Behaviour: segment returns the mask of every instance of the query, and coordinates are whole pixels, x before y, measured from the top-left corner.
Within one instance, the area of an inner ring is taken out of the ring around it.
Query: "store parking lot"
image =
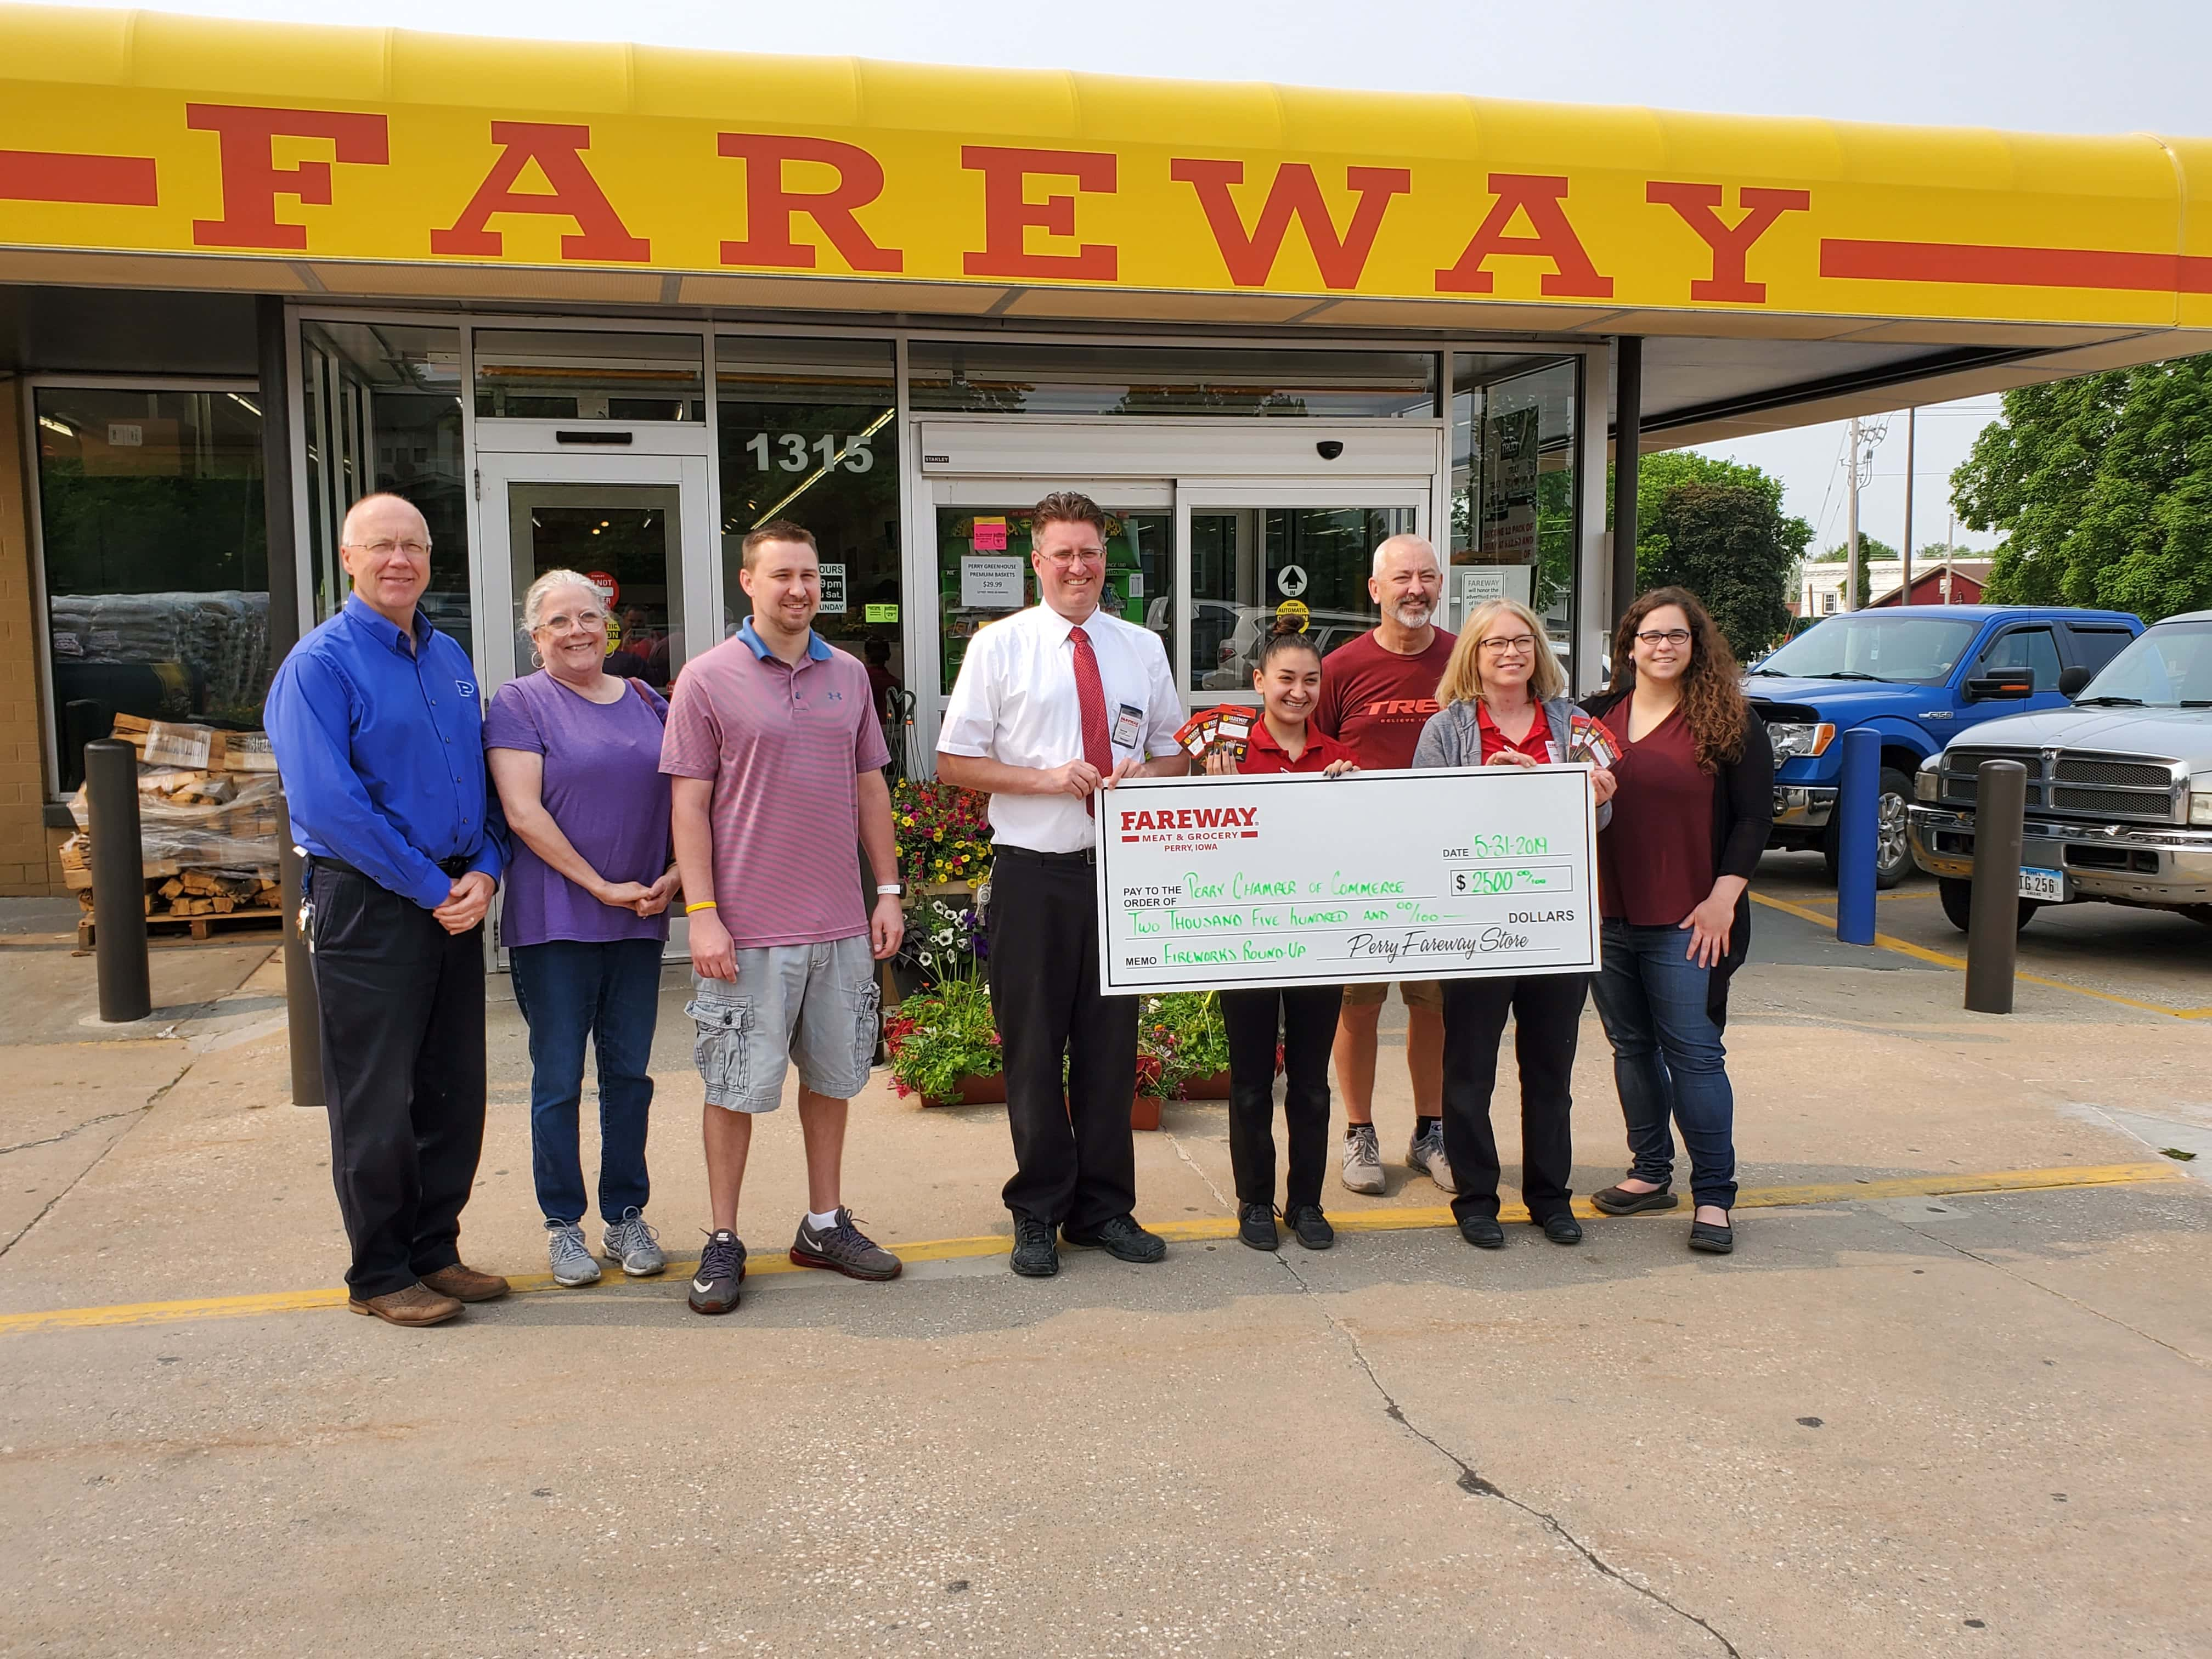
[[[1329,1255],[1259,1255],[1234,1243],[1222,1108],[1183,1105],[1139,1142],[1140,1212],[1176,1241],[1163,1267],[1134,1269],[1079,1251],[1057,1281],[1017,1281],[1003,1266],[1004,1118],[990,1107],[926,1112],[878,1089],[856,1106],[848,1189],[875,1232],[914,1263],[889,1287],[773,1270],[799,1188],[795,1123],[764,1125],[741,1224],[762,1268],[731,1319],[690,1316],[679,1279],[547,1289],[529,1189],[524,1068],[512,1003],[494,1003],[492,1127],[464,1246],[527,1291],[439,1331],[408,1334],[343,1315],[332,1291],[343,1262],[319,1116],[288,1105],[276,970],[176,950],[155,954],[156,1019],[121,1042],[88,1028],[89,963],[37,942],[0,945],[0,988],[15,1011],[1,1101],[0,1330],[0,1651],[235,1653],[1591,1653],[2192,1652],[2212,1436],[2212,1190],[2160,1148],[2212,1136],[2202,1009],[2212,993],[2193,923],[2117,912],[2037,919],[2015,1016],[1966,1015],[1933,897],[1886,896],[1883,932],[1910,949],[1852,951],[1821,933],[1818,861],[1771,856],[1730,1027],[1747,1188],[1735,1258],[1692,1258],[1678,1217],[1596,1222],[1576,1251],[1516,1231],[1496,1257],[1461,1244],[1431,1185],[1398,1169],[1382,1198],[1328,1195],[1346,1236]],[[653,1209],[680,1265],[696,1253],[696,1090],[674,974],[663,996]],[[1617,1172],[1618,1120],[1594,1017],[1577,1063],[1577,1190]],[[1409,1105],[1385,1049],[1385,1161],[1400,1161]]]

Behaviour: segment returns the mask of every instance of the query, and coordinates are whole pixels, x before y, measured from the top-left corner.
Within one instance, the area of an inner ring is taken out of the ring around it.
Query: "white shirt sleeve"
[[[1176,737],[1184,718],[1184,710],[1163,644],[1157,635],[1146,631],[1141,635],[1148,678],[1146,723],[1143,750],[1146,758],[1153,759],[1182,752]]]
[[[938,752],[971,757],[994,758],[1000,684],[1003,677],[999,639],[993,637],[1005,623],[984,630],[970,641],[945,711],[937,743]]]

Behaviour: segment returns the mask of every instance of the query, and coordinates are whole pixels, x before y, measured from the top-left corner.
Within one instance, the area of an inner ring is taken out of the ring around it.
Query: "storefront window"
[[[944,507],[938,509],[939,599],[943,637],[941,690],[950,694],[969,641],[982,627],[1041,600],[1031,559],[1034,509],[1026,506],[988,508]],[[1100,608],[1156,632],[1173,660],[1172,515],[1166,512],[1118,512],[1107,508],[1106,580]]]
[[[462,433],[462,347],[458,329],[310,319],[301,325],[303,406],[307,438],[307,496],[315,616],[327,618],[343,604],[350,588],[337,554],[344,514],[353,501],[379,489],[403,495],[422,512],[432,536],[432,574],[420,606],[431,622],[469,649],[472,642],[466,470]]]
[[[484,329],[472,335],[477,416],[480,418],[523,418],[567,421],[703,421],[702,345],[698,335]]]
[[[1452,515],[1449,611],[1456,619],[1473,605],[1497,596],[1520,599],[1543,617],[1555,651],[1571,650],[1577,513],[1575,435],[1580,360],[1497,354],[1455,354],[1454,360]]]
[[[43,387],[35,390],[39,503],[53,689],[52,723],[64,792],[81,782],[82,744],[106,735],[116,714],[254,730],[270,674],[261,408],[252,393]]]
[[[750,531],[777,519],[794,520],[815,534],[823,575],[823,600],[815,628],[825,640],[875,665],[879,690],[905,690],[901,628],[902,591],[894,356],[890,343],[724,337],[715,343],[726,630],[733,632],[751,609],[738,580],[743,539]],[[894,708],[894,725],[903,730],[904,714]]]
[[[1120,346],[1039,346],[930,341],[910,346],[910,398],[916,411],[1085,416],[1433,418],[1437,413],[1437,358],[1426,353],[1131,348]]]

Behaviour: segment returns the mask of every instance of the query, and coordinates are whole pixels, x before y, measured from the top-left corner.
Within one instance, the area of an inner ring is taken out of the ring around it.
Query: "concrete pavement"
[[[521,1296],[433,1333],[401,1333],[331,1309],[245,1312],[222,1297],[294,1296],[337,1285],[343,1265],[320,1115],[289,1107],[274,970],[180,951],[155,954],[156,1020],[121,1042],[76,1025],[90,967],[50,946],[0,944],[0,1653],[644,1654],[698,1652],[1705,1654],[2199,1652],[2212,1432],[2212,1191],[2156,1146],[2212,1119],[2207,1024],[2156,1011],[2212,1006],[2203,957],[2142,975],[2158,942],[2050,969],[2007,1020],[1961,1013],[1956,972],[1898,951],[1847,951],[1792,911],[1763,908],[1729,1030],[1745,1183],[1785,1201],[1739,1212],[1740,1253],[1720,1262],[1684,1250],[1685,1214],[1594,1222],[1578,1250],[1516,1230],[1496,1255],[1420,1223],[1443,1195],[1400,1168],[1382,1199],[1328,1192],[1346,1232],[1333,1253],[1258,1255],[1219,1235],[1231,1215],[1222,1109],[1179,1106],[1139,1142],[1140,1215],[1191,1235],[1149,1270],[1074,1251],[1056,1281],[1016,1280],[999,1257],[948,1249],[885,1287],[793,1272],[757,1275],[731,1319],[689,1316],[676,1279]],[[995,1109],[922,1109],[882,1090],[856,1105],[847,1196],[891,1244],[1002,1236],[1006,1129]],[[478,1266],[542,1273],[516,1019],[496,1002],[488,1152],[462,1242]],[[672,983],[657,1054],[653,1214],[676,1255],[696,1249],[698,1087]],[[794,1117],[763,1126],[740,1227],[763,1263],[783,1248],[802,1193]],[[1578,1191],[1619,1173],[1619,1131],[1603,1037],[1590,1018],[1577,1063]],[[20,1316],[206,1299],[126,1324],[31,1328]],[[1385,1049],[1385,1162],[1401,1164],[1410,1115],[1395,1049]],[[1818,898],[1773,858],[1760,890],[1801,911]],[[1966,1192],[2010,1170],[2104,1184]]]

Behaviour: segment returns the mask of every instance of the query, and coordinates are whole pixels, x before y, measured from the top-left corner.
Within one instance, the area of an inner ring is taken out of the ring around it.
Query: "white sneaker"
[[[1344,1144],[1341,1179],[1344,1187],[1354,1192],[1372,1194],[1384,1193],[1386,1185],[1376,1131],[1371,1124],[1352,1125]]]
[[[571,1224],[547,1229],[550,1262],[555,1281],[562,1286],[574,1287],[596,1283],[601,1277],[601,1271],[591,1255],[580,1225]]]
[[[1411,1169],[1426,1173],[1442,1190],[1449,1194],[1456,1194],[1458,1189],[1444,1150],[1440,1121],[1426,1135],[1415,1138],[1409,1146],[1407,1162]]]
[[[636,1207],[631,1206],[619,1222],[608,1225],[603,1237],[602,1252],[607,1260],[619,1263],[627,1276],[641,1277],[660,1273],[666,1266],[666,1257],[659,1244],[656,1233]]]

